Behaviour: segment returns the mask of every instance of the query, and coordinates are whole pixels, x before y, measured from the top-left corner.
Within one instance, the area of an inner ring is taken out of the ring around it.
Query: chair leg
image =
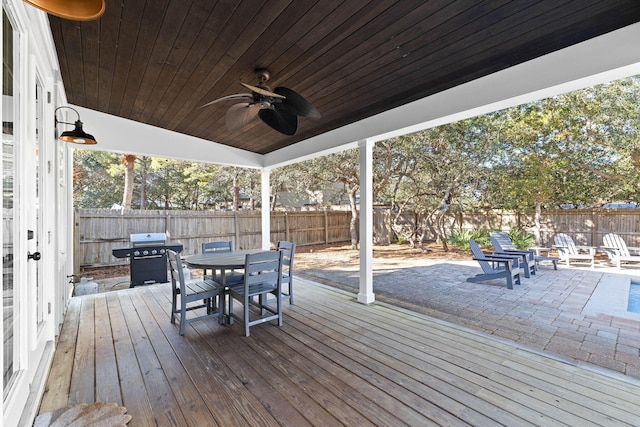
[[[249,298],[245,296],[244,303],[243,312],[244,310],[244,315],[243,319],[244,327],[245,337],[248,337],[250,335],[249,328],[249,310],[250,312],[249,305],[250,305]]]
[[[177,296],[175,290],[172,293],[172,310],[170,320],[171,324],[174,324],[175,322],[175,315],[177,311]]]
[[[179,335],[183,336],[185,332],[186,322],[186,303],[183,302],[183,300],[181,301],[181,305],[180,322]]]
[[[234,299],[232,295],[229,295],[228,312],[229,320],[228,324],[231,325],[232,325],[234,321],[233,312],[233,299]]]
[[[277,309],[278,315],[278,326],[281,327],[283,326],[282,304],[282,302],[281,292],[280,291],[276,296]]]

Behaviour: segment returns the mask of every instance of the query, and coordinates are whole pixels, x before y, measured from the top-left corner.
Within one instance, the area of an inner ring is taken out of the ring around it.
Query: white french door
[[[46,122],[47,91],[38,71],[37,57],[29,52],[28,38],[11,12],[3,7],[2,34],[3,60],[3,87],[2,110],[3,124],[2,155],[3,201],[2,219],[3,225],[2,245],[3,253],[3,314],[2,318],[3,424],[9,426],[19,425],[22,413],[8,408],[26,408],[31,394],[41,386],[42,380],[37,377],[40,367],[48,363],[47,355],[52,347],[51,308],[52,292],[45,290],[43,269],[52,262],[46,260],[45,254],[52,255],[47,243],[43,236],[45,214],[43,215],[47,191],[45,178],[50,168],[45,168],[47,153],[47,134],[51,140],[54,132],[45,132]]]

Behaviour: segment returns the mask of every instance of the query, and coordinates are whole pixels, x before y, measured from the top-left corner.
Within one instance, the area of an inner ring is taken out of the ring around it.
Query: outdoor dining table
[[[185,258],[185,263],[190,267],[204,269],[210,269],[214,271],[220,270],[220,280],[217,281],[222,285],[226,287],[226,270],[240,270],[244,269],[246,255],[265,251],[261,249],[251,249],[249,250],[242,250],[226,252],[212,252],[201,254],[192,255]]]

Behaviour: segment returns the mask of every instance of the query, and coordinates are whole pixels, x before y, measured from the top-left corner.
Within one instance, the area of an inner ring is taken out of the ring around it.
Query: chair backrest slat
[[[613,233],[608,233],[603,238],[603,243],[605,246],[615,248],[619,250],[619,256],[631,256],[625,241],[618,235]]]
[[[280,251],[265,251],[253,254],[248,254],[245,259],[245,270],[244,279],[246,285],[264,284],[275,285],[281,281],[281,259],[282,255]]]
[[[296,244],[288,241],[277,241],[277,250],[283,252],[283,262],[282,260],[283,268],[283,273],[290,275],[293,268],[293,263]]]
[[[490,266],[489,262],[480,260],[480,259],[485,257],[485,256],[478,244],[472,239],[468,241],[474,258],[478,259],[478,261],[484,273],[489,274],[495,272],[495,269]]]
[[[510,238],[508,234],[504,232],[490,232],[490,239],[493,246],[497,249],[501,251],[516,250],[516,248]]]
[[[560,246],[559,250],[561,249],[565,251],[571,255],[575,255],[579,253],[572,238],[564,233],[554,235],[554,241],[555,245]]]
[[[217,252],[228,252],[233,251],[233,241],[217,241],[215,242],[207,242],[202,244],[202,253]]]
[[[182,265],[181,260],[178,253],[172,250],[168,249],[167,252],[170,269],[172,285],[175,289],[178,285],[183,291],[185,283],[183,269]]]

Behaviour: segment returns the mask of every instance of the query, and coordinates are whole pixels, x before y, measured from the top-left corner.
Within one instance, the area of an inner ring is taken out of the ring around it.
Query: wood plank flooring
[[[285,304],[285,320],[282,329],[270,323],[251,327],[251,337],[244,338],[241,325],[223,326],[209,320],[189,324],[185,336],[179,336],[177,325],[169,324],[170,290],[168,283],[73,298],[59,340],[40,414],[68,405],[101,401],[123,404],[132,418],[129,426],[328,426],[518,425],[569,426],[637,425],[640,416],[640,381],[594,367],[580,366],[529,349],[380,302],[367,306],[357,303],[353,295],[296,277],[296,305]]]

